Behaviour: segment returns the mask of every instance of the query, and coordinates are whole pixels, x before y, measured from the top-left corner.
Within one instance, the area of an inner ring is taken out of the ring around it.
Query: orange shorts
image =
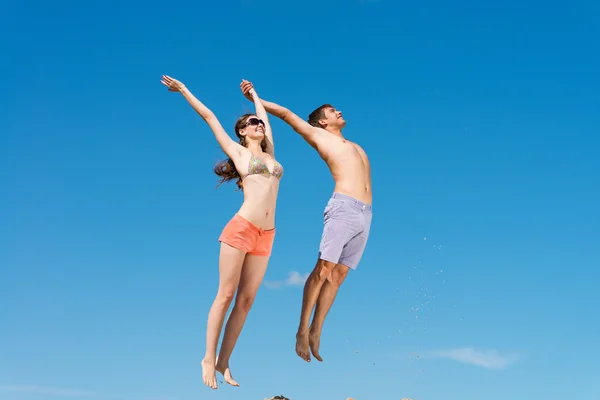
[[[248,254],[260,256],[270,256],[272,249],[275,233],[275,228],[268,230],[261,229],[237,214],[235,214],[222,231],[219,241],[227,244]]]

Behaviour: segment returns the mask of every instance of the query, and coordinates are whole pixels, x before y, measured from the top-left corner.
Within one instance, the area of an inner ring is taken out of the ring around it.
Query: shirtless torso
[[[367,155],[364,150],[357,144],[335,134],[322,129],[314,139],[314,146],[318,153],[328,166],[335,183],[334,192],[347,195],[356,199],[366,204],[372,204],[371,176],[370,165]]]
[[[246,150],[244,155],[237,160],[236,167],[242,177],[244,198],[244,202],[238,212],[238,214],[259,228],[267,230],[275,228],[275,213],[280,180],[283,174],[283,166],[270,155],[266,153],[258,155]]]

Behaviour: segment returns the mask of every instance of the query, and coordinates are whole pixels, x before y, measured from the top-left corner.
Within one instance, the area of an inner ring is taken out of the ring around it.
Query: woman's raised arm
[[[220,146],[229,158],[234,159],[240,154],[241,146],[232,139],[223,128],[214,113],[209,109],[190,92],[183,83],[169,76],[163,75],[162,78],[161,83],[168,87],[169,91],[181,93],[183,96],[200,116],[205,120],[213,132]]]
[[[254,102],[257,117],[262,120],[265,124],[265,136],[267,140],[267,147],[266,152],[272,156],[274,156],[274,143],[271,126],[270,125],[267,112],[251,82],[246,80],[242,80],[240,87],[245,97],[250,100]]]

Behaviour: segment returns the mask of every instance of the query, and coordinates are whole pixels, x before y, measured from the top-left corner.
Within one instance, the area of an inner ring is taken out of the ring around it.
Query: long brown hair
[[[243,190],[242,179],[235,166],[234,162],[229,158],[228,158],[214,165],[214,173],[222,178],[217,186],[217,187],[224,183],[235,179],[237,184],[238,190]],[[239,131],[244,128],[246,123],[249,118],[255,116],[255,114],[243,114],[236,122],[234,126],[234,131],[239,140],[239,144],[244,147],[246,147],[246,141],[244,136],[240,135]],[[264,152],[266,149],[267,143],[265,139],[261,143],[261,147]]]

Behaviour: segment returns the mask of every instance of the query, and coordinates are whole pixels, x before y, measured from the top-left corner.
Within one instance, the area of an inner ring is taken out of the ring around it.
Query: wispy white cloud
[[[266,281],[263,283],[267,288],[272,289],[279,289],[285,286],[303,286],[307,279],[310,273],[302,274],[298,273],[300,272],[295,271],[291,271],[288,276],[286,280],[270,281]]]
[[[428,355],[429,357],[450,359],[459,362],[478,366],[489,369],[503,369],[514,363],[519,359],[518,355],[514,353],[506,354],[502,354],[498,351],[493,349],[485,350],[479,350],[468,347],[458,348],[433,352]]]
[[[286,284],[292,286],[303,286],[308,278],[309,274],[310,273],[307,273],[303,275],[296,271],[292,271],[289,275],[287,281],[286,279]]]
[[[41,394],[50,396],[73,397],[93,397],[98,396],[96,392],[86,390],[72,389],[26,385],[0,385],[0,391],[17,392],[24,392]]]

